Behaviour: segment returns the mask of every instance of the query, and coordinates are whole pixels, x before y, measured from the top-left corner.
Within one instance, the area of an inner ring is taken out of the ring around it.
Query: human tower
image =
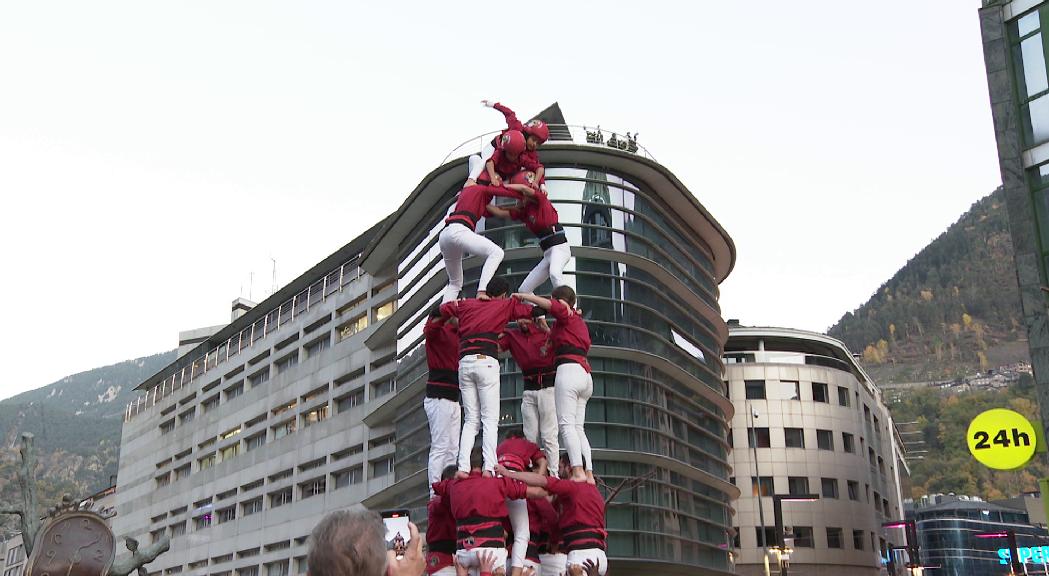
[[[565,284],[563,272],[571,256],[567,238],[548,195],[537,149],[549,138],[549,127],[539,119],[522,124],[512,110],[498,103],[482,102],[504,114],[507,127],[469,159],[469,175],[438,239],[448,277],[441,304],[431,310],[424,332],[429,372],[424,403],[431,435],[428,471],[431,495],[427,533],[427,574],[449,576],[459,573],[561,576],[587,573],[604,575],[607,569],[604,500],[594,480],[590,445],[584,430],[585,408],[594,388],[587,356],[592,341],[572,288]],[[495,275],[504,256],[501,248],[475,230],[479,221],[487,215],[519,221],[535,235],[544,257],[512,294],[507,280]],[[510,430],[498,443],[500,396],[499,355],[507,351],[521,368],[525,384],[521,407],[523,428]],[[460,298],[463,285],[463,257],[468,254],[484,259],[475,298]],[[549,277],[554,288],[548,297],[532,293]],[[515,205],[503,208],[492,203],[495,196],[515,199]],[[480,448],[473,448],[479,431],[482,439]],[[563,441],[567,454],[560,454],[559,440]]]

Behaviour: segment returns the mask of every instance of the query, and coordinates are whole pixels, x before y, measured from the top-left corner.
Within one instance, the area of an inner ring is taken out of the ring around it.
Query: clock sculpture
[[[78,510],[61,512],[46,523],[40,532],[26,571],[26,576],[107,576],[113,563],[116,549],[114,535],[102,516],[92,511]]]

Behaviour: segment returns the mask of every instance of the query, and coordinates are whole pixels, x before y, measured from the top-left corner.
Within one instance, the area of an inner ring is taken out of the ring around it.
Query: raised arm
[[[487,215],[505,219],[511,219],[512,217],[510,210],[496,206],[492,205],[487,205],[486,208]]]
[[[520,300],[531,303],[545,310],[550,310],[551,306],[551,300],[546,298],[529,293],[515,293],[511,296]]]
[[[524,472],[512,471],[497,463],[495,467],[495,472],[505,477],[520,481],[531,487],[544,488],[547,486],[547,476],[529,472]]]
[[[502,183],[502,179],[496,171],[494,161],[490,158],[486,163],[486,170],[489,176],[489,179],[492,184],[499,187]],[[498,149],[495,153],[499,153]]]
[[[509,129],[523,131],[524,126],[523,125],[516,116],[515,112],[509,108],[497,102],[497,103],[492,104],[492,107],[503,114]]]

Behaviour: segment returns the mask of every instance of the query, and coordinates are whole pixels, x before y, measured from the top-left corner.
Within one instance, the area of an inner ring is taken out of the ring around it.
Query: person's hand
[[[469,576],[469,569],[460,563],[458,555],[453,555],[453,563],[456,572],[456,576]]]
[[[477,552],[477,554],[479,565],[479,572],[484,573],[493,573],[496,565],[496,556],[494,552],[487,550]]]
[[[599,576],[600,562],[599,560],[595,561],[591,559],[586,559],[583,564],[583,567],[587,575],[588,576]]]
[[[392,550],[387,551],[388,563],[387,576],[418,576],[424,572],[426,566],[425,559],[422,549],[422,539],[419,534],[416,524],[409,522],[410,541],[406,552],[402,558],[398,559],[396,551]]]
[[[529,566],[523,568],[521,574],[521,576],[535,576],[536,572],[534,567]]]
[[[469,478],[469,473],[460,470],[455,473],[455,474],[454,478],[458,480],[466,479]]]
[[[503,185],[503,180],[500,175],[496,174],[492,179],[492,185],[498,187]]]
[[[510,477],[510,471],[501,464],[496,464],[494,468],[496,474],[506,477]]]
[[[482,106],[491,108],[492,106],[493,108],[495,103],[486,99],[485,99],[481,101]]]
[[[567,575],[572,576],[584,576],[584,572],[582,566],[578,564],[573,564],[568,567]]]
[[[536,318],[535,322],[543,332],[550,332],[550,327],[544,315],[540,317]]]

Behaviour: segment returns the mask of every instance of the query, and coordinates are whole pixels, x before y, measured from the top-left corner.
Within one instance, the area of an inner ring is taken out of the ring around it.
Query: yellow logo
[[[969,450],[978,461],[989,468],[1001,470],[1013,470],[1023,467],[1034,455],[1036,448],[1036,433],[1032,424],[1022,415],[1014,411],[1005,409],[992,409],[979,414],[969,425],[967,433],[967,442]]]

